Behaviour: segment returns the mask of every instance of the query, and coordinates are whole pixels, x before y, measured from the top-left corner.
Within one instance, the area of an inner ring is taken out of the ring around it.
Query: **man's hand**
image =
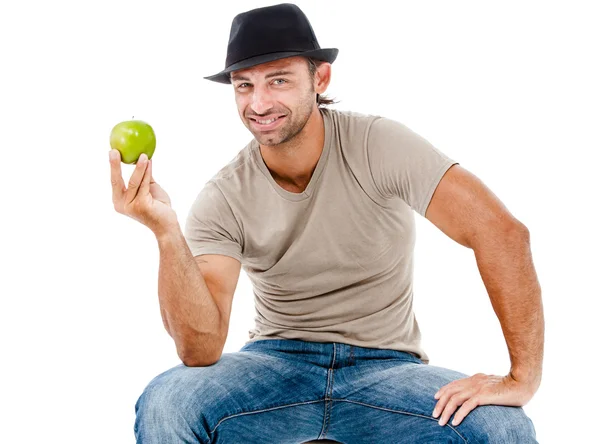
[[[178,226],[177,216],[172,208],[170,199],[166,192],[155,182],[152,176],[152,161],[147,158],[146,154],[141,154],[137,162],[136,167],[129,180],[128,188],[126,188],[122,177],[121,166],[121,158],[118,150],[112,149],[109,153],[109,158],[111,169],[112,198],[115,210],[136,220],[150,228],[157,236],[174,226]]]
[[[454,417],[451,425],[457,425],[474,409],[480,405],[490,405],[488,404],[522,407],[533,397],[535,391],[529,384],[515,380],[511,375],[503,377],[479,373],[473,376],[454,381],[442,387],[434,396],[438,401],[432,415],[435,419],[441,414],[439,422],[442,426],[446,424],[459,405],[461,406]]]

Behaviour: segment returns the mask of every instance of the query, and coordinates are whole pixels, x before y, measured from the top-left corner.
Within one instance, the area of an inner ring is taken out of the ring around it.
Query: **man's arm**
[[[528,229],[511,214],[497,197],[474,175],[459,165],[455,165],[448,170],[436,189],[426,213],[426,218],[452,239],[474,251],[478,268],[505,337],[511,362],[511,368],[508,376],[518,389],[501,399],[495,399],[509,405],[523,405],[531,399],[541,382],[544,338],[544,320],[540,286],[532,260]],[[435,395],[441,400],[434,413],[434,417],[446,406],[441,420],[445,423],[458,405],[465,403],[465,413],[454,417],[460,421],[474,407],[485,402],[483,395],[470,398],[459,394],[460,384],[450,384]],[[481,374],[474,376],[481,379]]]
[[[233,296],[239,277],[241,266],[239,261],[231,257],[219,255],[204,255],[194,258],[179,227],[157,237],[160,253],[158,292],[162,319],[165,327],[175,342],[178,355],[186,366],[205,366],[214,364],[220,358],[227,336]]]

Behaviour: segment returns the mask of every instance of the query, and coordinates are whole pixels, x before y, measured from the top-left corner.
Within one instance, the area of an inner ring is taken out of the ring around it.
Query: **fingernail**
[[[434,410],[432,414],[433,417],[436,418],[437,418],[438,415],[436,410]]]
[[[457,421],[455,418],[452,422],[452,425],[455,426],[457,425]]]

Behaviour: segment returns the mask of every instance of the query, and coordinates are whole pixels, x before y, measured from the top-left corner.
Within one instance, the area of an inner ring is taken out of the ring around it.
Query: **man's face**
[[[316,106],[316,95],[313,83],[309,73],[307,61],[301,57],[293,57],[263,64],[243,70],[232,72],[231,79],[234,89],[238,112],[244,124],[250,131],[261,145],[270,146],[281,144],[293,138],[303,129]]]

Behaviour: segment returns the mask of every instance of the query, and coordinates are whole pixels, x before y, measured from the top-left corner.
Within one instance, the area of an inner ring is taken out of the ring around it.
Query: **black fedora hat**
[[[254,9],[237,15],[233,20],[231,28],[224,70],[214,75],[203,78],[213,81],[230,85],[230,73],[234,71],[247,68],[279,59],[296,56],[304,56],[333,63],[338,54],[338,48],[329,48],[321,49],[311,25],[308,19],[298,6],[288,3]]]

